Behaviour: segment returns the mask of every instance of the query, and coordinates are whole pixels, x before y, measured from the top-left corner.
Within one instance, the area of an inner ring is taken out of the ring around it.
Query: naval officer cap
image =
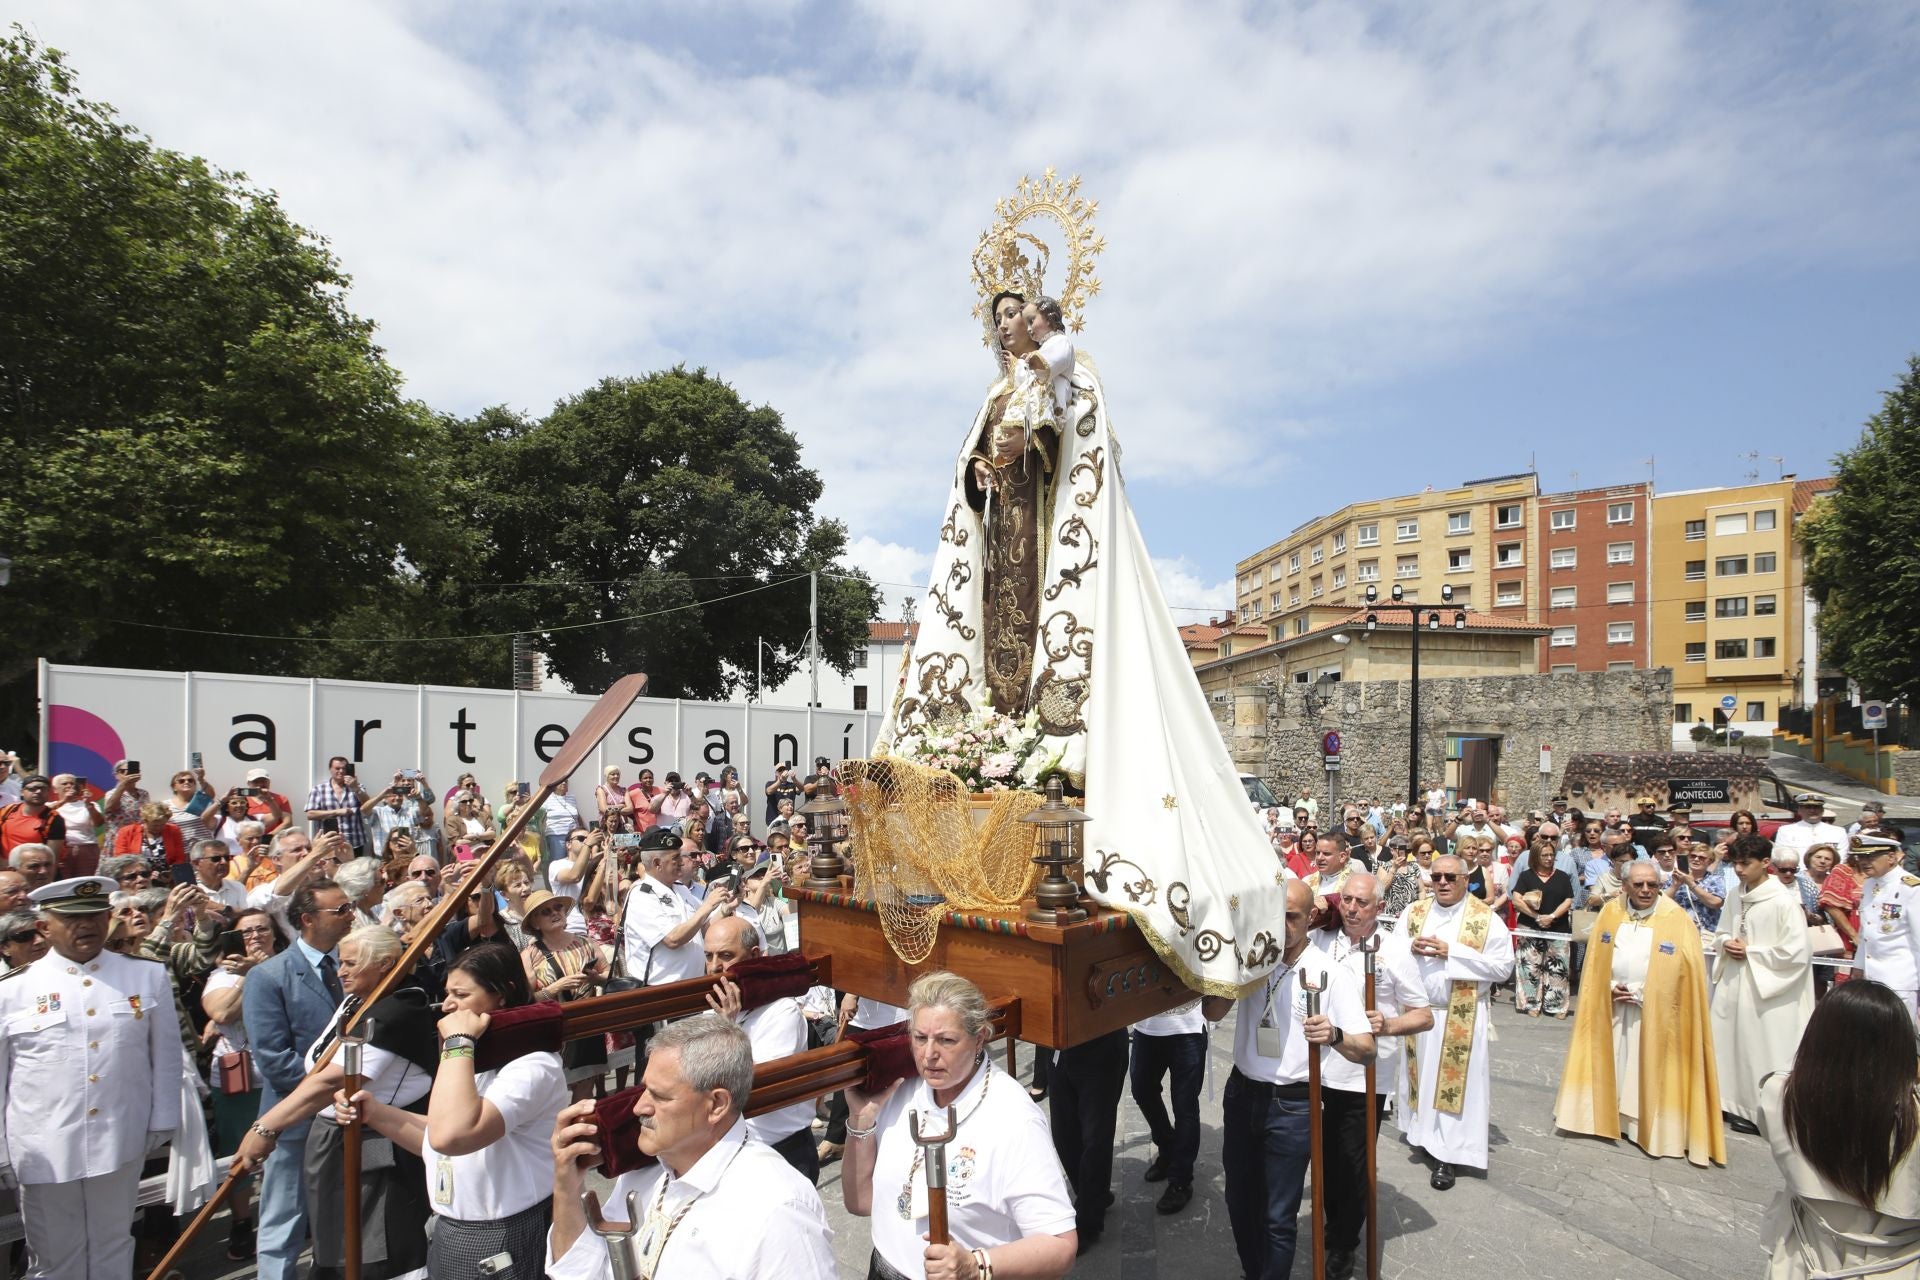
[[[1793,801],[1795,807],[1824,806],[1825,802],[1821,796],[1808,792],[1796,794]]]
[[[111,907],[111,897],[118,887],[115,881],[107,877],[89,876],[55,881],[32,892],[29,899],[37,909],[62,914],[88,914],[108,911]]]
[[[1867,858],[1882,853],[1902,854],[1903,848],[1899,840],[1862,833],[1852,836],[1850,843],[1850,853],[1856,858]]]
[[[682,845],[682,839],[677,829],[669,826],[656,826],[643,834],[638,847],[642,852],[659,851],[679,851]]]

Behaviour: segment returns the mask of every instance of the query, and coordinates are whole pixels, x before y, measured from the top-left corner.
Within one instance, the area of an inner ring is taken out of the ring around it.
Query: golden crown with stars
[[[972,257],[972,269],[979,297],[974,313],[986,327],[989,341],[992,329],[991,304],[996,294],[1013,290],[1029,301],[1048,293],[1044,285],[1054,248],[1027,224],[1049,218],[1061,229],[1056,239],[1065,261],[1064,282],[1051,294],[1059,303],[1066,325],[1076,333],[1083,328],[1085,303],[1101,290],[1092,262],[1107,246],[1093,226],[1099,203],[1079,196],[1081,179],[1077,175],[1063,182],[1049,166],[1038,181],[1023,175],[1014,194],[996,202],[996,220],[981,236]]]

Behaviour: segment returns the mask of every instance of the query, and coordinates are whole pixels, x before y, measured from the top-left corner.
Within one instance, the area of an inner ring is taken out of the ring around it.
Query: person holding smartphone
[[[323,831],[337,831],[344,837],[354,856],[365,856],[370,846],[361,807],[368,802],[368,797],[351,770],[351,763],[345,756],[330,757],[327,776],[316,783],[309,793],[305,817]]]
[[[766,807],[764,820],[770,826],[780,815],[780,804],[784,799],[797,808],[803,793],[802,785],[795,779],[792,765],[788,763],[776,764],[775,777],[765,786]]]

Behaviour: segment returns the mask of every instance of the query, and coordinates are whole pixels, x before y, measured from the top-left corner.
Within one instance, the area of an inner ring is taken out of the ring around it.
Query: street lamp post
[[[1419,696],[1420,692],[1420,642],[1422,629],[1438,631],[1442,624],[1442,610],[1436,607],[1422,615],[1422,605],[1406,598],[1402,586],[1395,584],[1391,590],[1391,604],[1380,606],[1377,588],[1370,584],[1366,589],[1365,598],[1369,611],[1365,620],[1366,631],[1372,633],[1380,626],[1379,610],[1384,609],[1405,610],[1411,639],[1410,678],[1410,725],[1408,791],[1410,814],[1419,811],[1424,802],[1419,788],[1420,724]],[[1465,609],[1453,609],[1450,622],[1454,630],[1464,630],[1468,622]],[[1441,587],[1443,605],[1451,605],[1454,591],[1450,583]]]

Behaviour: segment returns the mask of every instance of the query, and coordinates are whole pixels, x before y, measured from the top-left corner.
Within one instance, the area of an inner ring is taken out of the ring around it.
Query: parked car
[[[1246,773],[1239,773],[1238,777],[1251,803],[1258,809],[1279,807],[1280,803],[1260,777]]]

